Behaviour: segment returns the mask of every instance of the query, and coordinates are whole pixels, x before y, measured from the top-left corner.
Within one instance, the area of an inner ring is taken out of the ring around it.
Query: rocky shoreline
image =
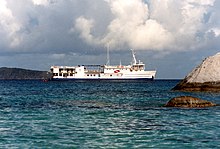
[[[172,90],[174,91],[176,90],[181,91],[198,92],[196,91],[201,92],[220,92],[220,82],[213,82],[197,83],[189,83],[184,80],[182,81],[175,86]]]

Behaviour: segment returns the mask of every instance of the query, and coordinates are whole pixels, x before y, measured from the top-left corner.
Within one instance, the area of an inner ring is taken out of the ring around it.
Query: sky
[[[205,58],[220,52],[220,0],[0,0],[0,67],[14,67],[38,70],[49,70],[51,65],[106,64],[106,59],[107,47],[109,47],[110,53],[110,64],[115,65],[121,63],[125,65],[130,63],[132,58],[130,49],[135,49],[137,58],[146,63],[146,70],[157,69],[157,78],[164,79],[179,79],[183,78]]]

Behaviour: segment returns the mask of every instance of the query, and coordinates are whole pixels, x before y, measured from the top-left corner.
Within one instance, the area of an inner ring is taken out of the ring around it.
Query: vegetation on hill
[[[50,78],[50,73],[46,71],[42,71],[32,70],[17,68],[11,68],[4,67],[0,68],[0,79],[9,79],[7,80],[14,79],[45,79]]]

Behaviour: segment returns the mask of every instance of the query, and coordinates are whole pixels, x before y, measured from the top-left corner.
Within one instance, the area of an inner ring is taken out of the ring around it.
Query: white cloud
[[[149,14],[148,5],[144,3],[140,0],[129,0],[131,1],[123,0],[109,0],[110,9],[114,17],[114,18],[106,28],[106,32],[102,36],[94,37],[90,30],[95,28],[94,24],[97,23],[95,20],[87,19],[81,16],[76,20],[75,29],[81,32],[80,36],[89,43],[98,44],[104,44],[102,45],[110,44],[111,47],[114,48],[125,46],[132,48],[144,49],[148,48],[155,49],[162,49],[168,45],[170,45],[172,40],[171,34],[160,24],[155,20],[149,19]]]
[[[215,38],[216,37],[219,37],[220,35],[220,28],[214,28],[210,29],[207,33],[211,33],[210,32],[214,33]]]
[[[5,0],[1,0],[0,3],[0,24],[1,32],[6,39],[8,39],[7,43],[9,44],[8,46],[13,48],[20,44],[22,38],[17,35],[17,32],[21,29],[21,25],[17,19],[13,16],[12,12],[7,6],[7,1]],[[2,44],[4,44],[3,42]]]
[[[49,4],[49,1],[47,0],[33,0],[34,5],[44,5],[45,6]]]
[[[95,24],[100,23],[95,21],[94,19],[91,26],[91,18],[86,20],[84,16],[84,22],[90,22],[89,31],[87,26],[80,25],[81,36],[83,39],[88,41],[88,43],[96,45],[98,40],[100,45],[101,44],[105,45],[110,43],[111,47],[116,48],[126,47],[140,49],[145,50],[149,49],[154,50],[171,50],[169,51],[178,50],[187,50],[194,49],[202,44],[206,38],[198,37],[198,33],[206,34],[206,25],[204,20],[204,16],[208,13],[210,7],[214,5],[215,0],[186,0],[182,1],[170,0],[150,0],[148,4],[140,0],[111,0],[107,1],[108,2],[113,18],[110,22],[106,27],[106,31],[100,36],[95,36],[91,31],[91,29],[97,30]],[[76,21],[76,27],[79,26],[78,21]],[[82,16],[77,19],[77,20],[82,18]],[[90,41],[95,41],[94,43]]]
[[[126,0],[112,0],[110,3],[111,8],[113,15],[114,13],[115,18],[108,27],[108,33],[105,39],[106,40],[116,46],[121,44],[121,42],[123,46],[124,44],[131,48],[142,49],[163,49],[168,44],[172,41],[172,37],[171,37],[169,32],[156,20],[150,18],[148,7],[149,6],[142,1],[140,0],[135,0],[129,1],[130,3],[129,2],[128,4]]]
[[[89,20],[83,17],[80,17],[76,19],[74,28],[71,29],[71,31],[74,31],[75,30],[80,32],[80,37],[84,39],[89,43],[94,43],[94,38],[91,32],[92,28],[93,28],[94,24],[93,20]]]
[[[204,45],[208,39],[206,35],[212,30],[215,34],[215,38],[219,36],[217,17],[217,13],[212,12],[217,10],[211,8],[217,7],[215,0],[149,0],[145,1],[141,0],[96,0],[92,1],[86,0],[82,1],[74,0],[68,1],[64,0],[56,1],[56,5],[50,5],[55,0],[24,0],[17,2],[10,0],[0,0],[0,37],[2,42],[0,47],[6,47],[7,50],[15,49],[18,51],[43,51],[43,49],[53,50],[68,49],[80,49],[76,52],[80,52],[82,47],[96,47],[103,48],[106,44],[110,44],[110,48],[121,49],[133,48],[141,50],[149,50],[162,51],[168,53],[174,51],[192,50]],[[48,7],[36,7],[36,5],[44,6]],[[204,18],[205,15],[209,17]]]

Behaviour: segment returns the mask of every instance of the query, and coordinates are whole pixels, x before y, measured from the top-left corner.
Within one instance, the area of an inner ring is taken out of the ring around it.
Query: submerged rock
[[[208,57],[198,66],[190,73],[178,84],[171,90],[190,91],[212,91],[217,92],[215,91],[220,91],[220,53],[217,53],[216,55]]]
[[[165,106],[166,107],[177,107],[190,108],[194,108],[209,107],[215,106],[217,105],[213,103],[205,100],[200,99],[195,97],[189,96],[181,96],[173,98],[170,101],[169,100]]]

